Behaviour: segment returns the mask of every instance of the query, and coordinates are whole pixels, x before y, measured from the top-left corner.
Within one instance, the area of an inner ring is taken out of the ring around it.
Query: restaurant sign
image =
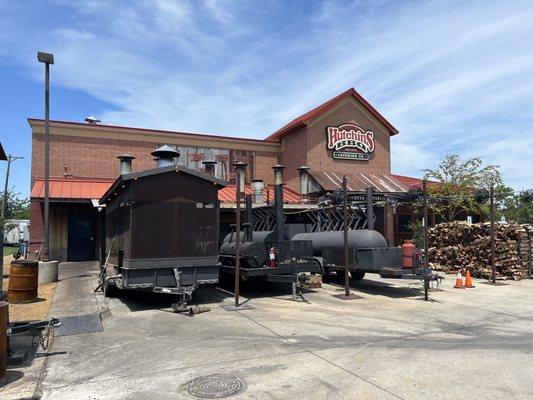
[[[374,150],[374,132],[365,130],[356,124],[350,123],[346,123],[338,126],[331,126],[326,128],[327,140],[327,149],[332,151],[332,156],[334,159],[357,160],[368,160],[370,155]]]

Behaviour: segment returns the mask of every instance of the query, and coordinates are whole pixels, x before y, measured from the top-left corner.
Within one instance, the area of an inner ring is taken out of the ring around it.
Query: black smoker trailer
[[[180,308],[190,299],[193,292],[199,285],[217,283],[219,274],[218,244],[219,214],[218,191],[226,183],[216,178],[175,164],[176,152],[167,146],[151,154],[158,157],[159,168],[141,172],[121,174],[99,202],[105,204],[106,220],[106,239],[107,259],[101,271],[101,283],[106,296],[114,289],[140,290],[177,295]]]
[[[302,286],[306,279],[306,273],[314,273],[319,272],[318,266],[313,262],[312,243],[307,240],[298,241],[286,239],[283,217],[283,205],[282,184],[275,184],[275,231],[253,231],[252,210],[252,201],[249,195],[245,197],[245,209],[246,221],[243,225],[244,230],[240,232],[240,253],[239,258],[240,262],[239,275],[244,280],[254,279],[282,283],[292,283],[294,292],[296,286]],[[233,230],[230,234],[226,235],[220,247],[221,272],[235,275],[236,244],[235,226],[232,226]],[[270,261],[271,253],[274,253],[274,266]]]

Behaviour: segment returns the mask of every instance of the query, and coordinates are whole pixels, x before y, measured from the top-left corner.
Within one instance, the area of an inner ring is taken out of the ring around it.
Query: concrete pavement
[[[306,302],[292,302],[290,287],[264,284],[246,285],[242,294],[253,309],[229,312],[219,306],[221,302],[231,305],[232,297],[214,287],[198,291],[195,302],[212,306],[212,311],[192,317],[170,313],[171,299],[163,296],[129,294],[119,299],[106,299],[91,292],[97,270],[80,268],[58,288],[54,312],[72,315],[84,314],[98,307],[109,310],[104,313],[104,331],[74,336],[56,337],[40,388],[43,399],[190,399],[186,385],[192,379],[212,374],[236,376],[245,382],[247,388],[233,399],[533,399],[533,366],[531,362],[533,350],[533,298],[529,295],[533,289],[533,281],[511,282],[506,286],[491,287],[475,281],[476,289],[454,291],[451,278],[443,282],[443,290],[431,292],[431,302],[423,302],[420,283],[384,280],[375,277],[352,283],[353,290],[361,299],[345,301],[332,297],[344,290],[331,279],[323,288],[305,292]],[[85,305],[72,304],[80,301]]]

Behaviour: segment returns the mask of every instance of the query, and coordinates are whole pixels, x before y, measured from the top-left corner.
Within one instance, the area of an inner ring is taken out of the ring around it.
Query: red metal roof
[[[109,180],[95,179],[69,179],[51,178],[49,193],[51,199],[74,200],[81,200],[100,199],[112,185],[114,181]],[[225,203],[234,203],[236,195],[235,190],[235,185],[231,185],[219,190],[218,194],[219,200]],[[37,179],[31,191],[31,198],[44,198],[44,180]],[[283,189],[285,203],[298,203],[300,199],[299,194],[285,186]],[[274,198],[274,186],[267,186],[264,190],[263,194],[265,201],[269,198],[272,203]],[[245,194],[252,194],[251,186],[245,186]]]
[[[399,133],[399,131],[387,120],[365,99],[353,88],[351,88],[311,110],[300,116],[295,119],[266,138],[265,141],[275,141],[281,137],[304,125],[309,120],[318,116],[340,101],[347,97],[352,96],[354,97],[365,106],[368,110],[373,115],[388,128],[391,136]]]
[[[423,184],[423,179],[410,177],[401,175],[393,174],[392,175],[392,176],[410,188],[416,189],[420,189],[421,191]],[[427,181],[428,186],[439,185],[440,183],[435,181],[431,181]]]
[[[322,188],[327,191],[331,191],[342,188],[342,183],[343,175],[347,175],[347,182],[348,190],[354,192],[364,192],[367,187],[373,187],[378,193],[393,193],[406,192],[409,190],[409,186],[403,183],[392,175],[388,174],[350,173],[345,174],[328,171],[324,171],[310,170],[309,173]]]
[[[80,200],[100,199],[103,194],[109,189],[113,182],[112,180],[96,179],[64,179],[50,178],[49,195],[51,199]],[[44,198],[44,180],[38,178],[35,182],[30,195],[31,198]]]
[[[230,185],[218,191],[218,197],[221,202],[226,203],[235,203],[236,197],[236,185]],[[299,203],[300,199],[300,195],[296,192],[286,187],[283,187],[283,198],[285,203]],[[274,186],[270,185],[263,190],[263,198],[267,203],[267,201],[274,202]],[[252,194],[251,186],[245,186],[245,194]]]

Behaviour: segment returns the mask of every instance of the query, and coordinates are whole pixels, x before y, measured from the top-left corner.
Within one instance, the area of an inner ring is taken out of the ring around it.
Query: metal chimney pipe
[[[247,241],[251,242],[253,238],[253,226],[252,205],[252,195],[248,193],[245,197],[246,221],[248,225],[247,228],[246,235]]]
[[[367,187],[365,193],[366,204],[367,224],[367,229],[369,229],[373,230],[374,228],[374,223],[373,202],[373,188],[371,187]]]
[[[286,167],[280,164],[276,164],[276,165],[271,168],[274,170],[274,185],[283,185],[283,171],[285,168]]]
[[[202,165],[203,164],[205,169],[205,173],[211,176],[215,176],[215,166],[217,165],[217,161],[211,160],[202,161]]]
[[[278,242],[283,241],[284,239],[283,213],[283,170],[286,168],[282,165],[278,164],[273,167],[274,171],[275,183],[275,207],[276,229],[276,237]]]
[[[177,159],[180,155],[180,153],[171,147],[167,145],[163,145],[150,154],[155,157],[156,163],[156,167],[159,168],[171,166],[175,166],[177,162]]]
[[[239,161],[235,163],[234,162],[234,166],[236,171],[236,181],[237,189],[240,190],[240,194],[245,193],[245,180],[246,170],[247,164],[243,162]]]
[[[251,185],[253,200],[254,203],[264,203],[265,201],[263,197],[263,191],[265,186],[263,180],[261,180],[255,179],[257,180],[252,180]]]
[[[116,157],[120,160],[120,167],[119,172],[121,175],[124,174],[128,174],[132,172],[132,160],[136,158],[128,154],[122,154]]]
[[[308,191],[309,175],[308,171],[310,168],[304,165],[298,168],[300,181],[300,194],[301,202],[303,203],[307,203],[308,201]]]

